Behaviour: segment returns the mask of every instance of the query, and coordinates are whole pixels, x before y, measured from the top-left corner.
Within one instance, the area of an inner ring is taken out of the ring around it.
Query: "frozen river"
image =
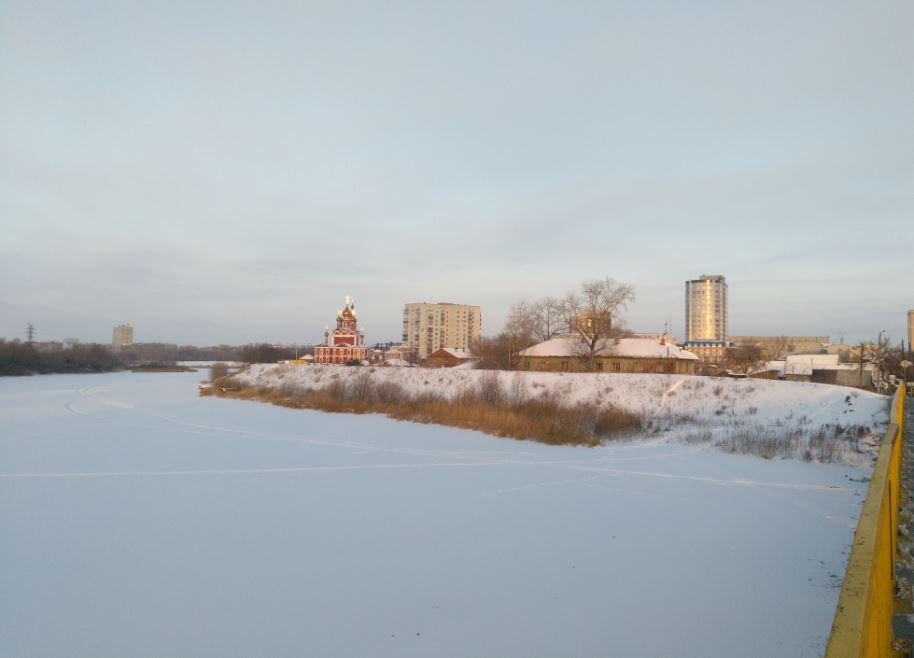
[[[246,656],[624,657],[663,656],[706,658],[820,656],[829,631],[844,565],[866,484],[861,469],[725,455],[704,447],[648,441],[594,449],[550,446],[488,437],[468,431],[396,422],[379,416],[334,415],[196,396],[201,373],[74,375],[0,379],[0,655],[37,657]]]

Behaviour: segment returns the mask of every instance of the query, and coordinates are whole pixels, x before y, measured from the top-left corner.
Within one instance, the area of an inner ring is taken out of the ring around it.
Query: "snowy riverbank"
[[[695,444],[708,443],[728,452],[756,454],[765,457],[796,457],[819,461],[866,464],[888,421],[888,397],[854,389],[810,383],[643,374],[596,374],[484,371],[454,369],[362,368],[331,366],[253,365],[234,378],[244,386],[299,392],[338,386],[396,384],[409,394],[453,398],[486,385],[495,377],[506,396],[521,399],[550,394],[569,406],[586,405],[630,411],[645,419],[641,438],[661,438]]]

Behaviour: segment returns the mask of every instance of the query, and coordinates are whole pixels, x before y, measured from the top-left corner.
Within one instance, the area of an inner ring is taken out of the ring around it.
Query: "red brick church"
[[[364,334],[357,329],[357,320],[354,303],[347,295],[344,308],[337,313],[336,327],[331,334],[329,328],[325,330],[323,344],[314,347],[314,364],[344,364],[356,361],[360,362],[367,359],[367,348],[364,344]]]

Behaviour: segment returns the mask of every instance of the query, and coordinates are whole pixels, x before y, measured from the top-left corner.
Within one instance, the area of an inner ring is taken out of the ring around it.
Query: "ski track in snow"
[[[606,475],[594,477],[618,476],[645,477],[689,481],[724,486],[812,491],[845,492],[846,488],[835,485],[802,484],[741,478],[721,478],[676,474],[653,471],[640,471],[532,462],[492,461],[487,462],[472,461],[468,462],[448,462],[317,466],[311,467],[287,467],[240,469],[185,469],[138,471],[37,472],[29,473],[0,473],[0,479],[8,480],[25,479],[42,479],[132,477],[230,476],[247,475],[301,475],[370,470],[377,471],[435,468],[499,467],[521,465],[603,473]],[[479,494],[483,496],[553,485],[575,483],[576,479],[544,482]]]
[[[499,462],[484,463],[476,462],[442,462],[432,463],[374,464],[300,467],[253,468],[249,469],[189,469],[134,471],[47,472],[29,473],[0,473],[0,479],[43,479],[133,477],[162,477],[207,476],[270,475],[296,475],[319,474],[350,471],[383,470],[495,466],[505,466]]]
[[[232,438],[261,441],[268,441],[329,447],[372,453],[377,453],[433,459],[448,459],[477,460],[482,465],[490,465],[492,453],[488,452],[478,455],[471,452],[434,450],[413,448],[399,448],[345,440],[273,435],[232,428],[188,422],[170,415],[151,411],[134,405],[127,405],[96,397],[91,388],[78,390],[80,398],[86,398],[100,405],[114,408],[157,419],[178,426],[179,430],[192,434],[218,437],[228,435]],[[121,417],[96,414],[74,408],[77,400],[66,403],[66,408],[76,414],[97,420],[119,423],[133,427],[153,427],[153,425],[133,423]],[[650,460],[665,459],[675,459],[690,453],[701,451],[704,447],[690,447],[682,445],[672,449],[668,452],[650,455]],[[582,460],[566,460],[521,461],[511,459],[502,463],[509,464],[552,466],[581,464]],[[609,454],[597,458],[603,462],[643,461],[645,457],[637,456],[627,457],[615,456],[616,447],[603,446],[592,450],[606,450]],[[655,447],[658,441],[650,440],[641,442],[625,444],[619,450]],[[506,450],[504,454],[514,454]],[[583,460],[587,464],[593,460]]]
[[[665,404],[671,395],[675,394],[676,390],[681,387],[686,380],[681,379],[671,384],[663,394],[661,400],[661,404]]]

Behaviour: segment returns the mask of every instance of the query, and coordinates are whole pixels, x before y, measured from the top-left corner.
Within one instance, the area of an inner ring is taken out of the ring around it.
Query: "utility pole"
[[[33,324],[29,323],[26,330],[27,342],[31,345],[33,342],[35,332],[35,328]]]
[[[860,345],[859,364],[859,385],[862,389],[863,385],[864,361],[864,355],[865,343],[861,341]]]

